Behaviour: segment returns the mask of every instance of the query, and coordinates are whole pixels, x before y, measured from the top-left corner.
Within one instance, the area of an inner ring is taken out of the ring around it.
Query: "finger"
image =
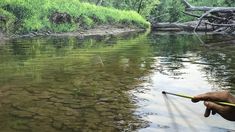
[[[216,115],[216,111],[214,110],[212,110],[212,115]]]
[[[211,101],[209,100],[214,101],[226,101],[228,100],[229,92],[227,91],[224,91],[220,92],[210,92],[203,94],[201,94],[197,96],[193,97],[192,101],[194,102],[203,101]]]
[[[209,117],[211,112],[211,110],[207,108],[206,109],[204,115],[205,117]]]
[[[200,100],[195,97],[197,96],[194,97],[190,100],[194,103],[196,103],[200,101]]]
[[[206,94],[201,94],[196,96],[192,98],[192,102],[206,101],[207,101],[211,94],[212,93],[204,93]]]
[[[204,103],[207,108],[212,110],[217,113],[222,113],[224,109],[224,106],[222,106],[212,102],[206,102]]]

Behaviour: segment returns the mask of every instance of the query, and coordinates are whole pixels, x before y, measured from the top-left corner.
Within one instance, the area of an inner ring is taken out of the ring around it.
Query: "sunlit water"
[[[194,95],[210,91],[225,89],[233,91],[235,84],[235,47],[234,36],[208,35],[201,35],[200,37],[206,44],[202,45],[198,38],[192,35],[182,34],[163,34],[153,33],[147,34],[143,33],[137,34],[138,33],[120,36],[92,37],[87,38],[65,37],[52,37],[24,38],[0,42],[0,130],[6,132],[30,131],[35,132],[46,132],[107,131],[139,131],[143,132],[160,131],[210,131],[223,132],[235,130],[235,126],[234,122],[230,122],[223,119],[218,115],[208,118],[203,118],[204,108],[202,103],[194,104],[190,100],[182,98],[170,96],[163,96],[161,92],[164,91]]]

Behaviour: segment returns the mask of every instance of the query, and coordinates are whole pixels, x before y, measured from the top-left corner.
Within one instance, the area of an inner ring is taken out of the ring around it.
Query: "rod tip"
[[[162,91],[162,94],[166,94],[166,92],[164,91]]]

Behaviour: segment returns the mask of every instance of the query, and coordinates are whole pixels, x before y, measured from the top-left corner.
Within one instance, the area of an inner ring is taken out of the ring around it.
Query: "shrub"
[[[16,17],[11,13],[7,11],[0,8],[0,14],[2,18],[2,20],[0,22],[0,28],[4,31],[8,33],[12,32],[12,31],[14,28],[14,24],[16,20]]]
[[[125,23],[130,26],[135,26],[141,28],[148,28],[149,24],[142,16],[137,13],[133,11],[123,11],[112,8],[98,6],[87,3],[81,3],[77,0],[69,0],[71,1],[63,0],[0,0],[0,8],[11,15],[11,18],[16,18],[17,22],[14,24],[18,24],[20,26],[14,26],[16,29],[16,31],[22,33],[34,31],[48,30],[56,32],[60,32],[75,31],[78,29],[78,25],[80,26],[79,28],[90,28],[96,25],[103,24],[112,24],[116,23],[118,24]],[[53,13],[55,12],[63,14],[67,14],[71,20],[67,21],[63,21],[59,23],[55,23],[50,20]]]

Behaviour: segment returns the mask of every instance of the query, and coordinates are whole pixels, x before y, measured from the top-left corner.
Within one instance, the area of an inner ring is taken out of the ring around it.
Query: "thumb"
[[[204,103],[204,104],[207,108],[208,109],[214,110],[216,113],[222,113],[222,112],[224,109],[224,107],[213,102],[209,102],[207,101],[205,102]]]

